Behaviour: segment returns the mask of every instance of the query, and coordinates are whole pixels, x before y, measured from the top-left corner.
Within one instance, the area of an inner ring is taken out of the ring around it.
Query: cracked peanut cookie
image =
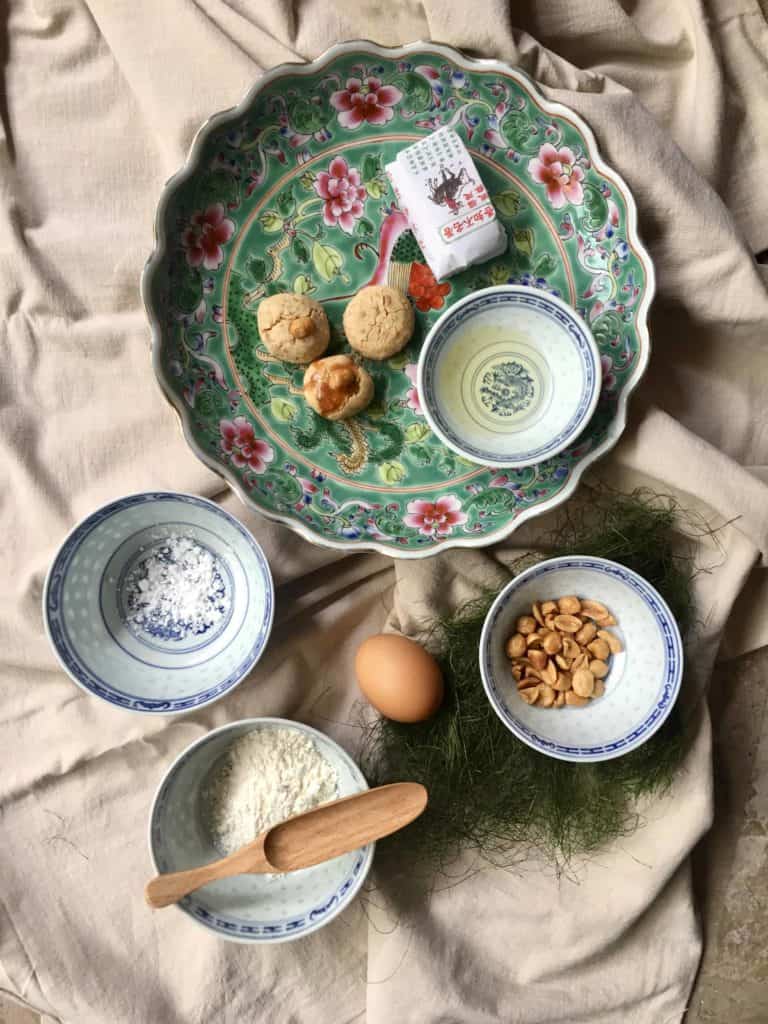
[[[345,334],[351,347],[366,357],[375,360],[383,360],[391,357],[404,348],[410,339],[414,329],[414,310],[408,298],[397,289],[387,286],[373,285],[362,289],[349,303],[344,312],[343,323]]]

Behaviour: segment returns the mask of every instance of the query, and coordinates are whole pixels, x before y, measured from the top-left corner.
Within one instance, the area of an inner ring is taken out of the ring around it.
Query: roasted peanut
[[[599,602],[587,599],[581,602],[581,610],[584,615],[597,621],[609,614],[608,610],[604,605]]]
[[[560,613],[576,615],[581,611],[581,602],[578,597],[572,596],[567,596],[559,599],[557,603]]]
[[[545,624],[541,606],[538,602],[534,602],[532,608],[532,612],[533,616],[537,622],[540,626],[544,626]]]
[[[577,642],[570,636],[565,636],[563,639],[563,655],[571,661],[581,654],[581,649]]]
[[[554,707],[559,708],[563,707],[565,703],[565,693],[559,693],[554,702]]]
[[[535,632],[537,623],[533,617],[529,616],[523,616],[518,619],[516,624],[517,632],[525,636]]]
[[[539,696],[538,703],[543,707],[550,707],[554,704],[556,696],[554,689],[550,686],[543,683],[539,690]]]
[[[607,629],[602,629],[597,631],[597,636],[606,642],[613,654],[621,653],[623,650],[623,645],[618,637]]]
[[[580,630],[582,626],[581,619],[571,614],[560,614],[555,617],[555,627],[558,631],[570,634],[574,634]]]
[[[550,655],[555,655],[562,649],[562,640],[559,634],[555,632],[549,632],[544,638],[542,642],[543,650]]]
[[[539,687],[535,686],[527,689],[520,690],[520,696],[526,704],[531,705],[535,704],[539,696]]]
[[[597,629],[593,622],[587,622],[582,627],[575,635],[575,639],[580,645],[584,646],[593,640],[597,633]]]
[[[565,704],[573,706],[584,706],[589,703],[588,699],[579,696],[572,690],[565,693]],[[533,703],[531,700],[527,703]]]
[[[603,679],[608,674],[609,668],[605,661],[595,659],[590,662],[588,667],[596,679]]]
[[[506,653],[509,658],[513,658],[520,657],[526,653],[526,640],[523,635],[516,633],[508,639],[505,648]]]
[[[599,697],[603,695],[605,691],[605,685],[602,679],[596,679],[592,696],[595,698]]]
[[[607,660],[610,655],[610,648],[606,641],[601,639],[596,639],[587,645],[587,648],[596,659],[603,660]]]
[[[311,335],[315,328],[314,322],[311,316],[304,316],[293,319],[290,323],[289,330],[292,336],[297,339],[301,339]]]
[[[541,676],[544,681],[550,685],[554,685],[557,679],[558,673],[557,666],[549,660],[546,666],[541,672]]]
[[[594,689],[595,678],[591,671],[585,668],[581,668],[573,673],[572,680],[573,691],[580,697],[590,697]]]
[[[531,664],[535,669],[540,670],[544,669],[547,666],[548,658],[545,652],[541,650],[531,650],[528,656]]]
[[[559,672],[554,687],[554,689],[560,692],[566,692],[572,688],[572,680],[570,674],[566,672]]]
[[[552,614],[557,614],[558,610],[558,606],[556,602],[550,600],[542,603],[541,607],[543,615],[546,616]]]

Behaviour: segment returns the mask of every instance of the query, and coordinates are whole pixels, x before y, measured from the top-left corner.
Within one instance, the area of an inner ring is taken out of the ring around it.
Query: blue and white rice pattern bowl
[[[150,492],[123,497],[95,511],[74,528],[62,545],[48,573],[43,596],[43,611],[47,632],[59,660],[72,679],[85,690],[115,706],[132,711],[167,714],[187,712],[217,700],[240,682],[260,659],[269,638],[274,614],[274,586],[263,550],[239,521],[214,503],[195,496],[170,492]],[[189,538],[208,554],[212,568],[208,606],[217,611],[200,624],[143,618],[136,614],[135,585],[148,558],[174,564],[168,538]]]
[[[429,426],[447,446],[470,461],[485,465],[520,468],[541,463],[575,442],[592,417],[599,399],[602,378],[599,351],[589,328],[579,314],[559,298],[524,286],[505,285],[486,288],[459,300],[441,315],[425,339],[418,366],[418,390]],[[472,331],[484,331],[482,338],[467,336]]]
[[[211,883],[189,895],[176,906],[198,924],[225,939],[245,943],[279,943],[301,938],[325,926],[351,903],[363,885],[371,865],[375,843],[309,868],[278,875],[247,874]],[[157,791],[149,820],[149,849],[155,869],[160,873],[182,870],[210,862],[220,856],[211,841],[200,810],[200,795],[212,767],[235,740],[255,729],[291,728],[308,735],[338,775],[338,797],[349,796],[369,788],[359,768],[342,748],[322,732],[298,722],[276,718],[260,718],[237,721],[210,732],[184,750],[168,770]]]
[[[543,754],[566,761],[588,763],[620,757],[647,741],[663,724],[678,697],[683,671],[683,647],[679,628],[666,602],[642,576],[617,563],[596,557],[576,556],[546,560],[521,573],[498,595],[486,618],[480,641],[480,667],[484,688],[496,713],[515,736]],[[532,603],[572,595],[601,602],[612,612],[619,625],[610,627],[623,643],[623,652],[612,656],[603,696],[582,707],[544,708],[526,705],[518,694],[504,646],[519,616],[530,614]]]

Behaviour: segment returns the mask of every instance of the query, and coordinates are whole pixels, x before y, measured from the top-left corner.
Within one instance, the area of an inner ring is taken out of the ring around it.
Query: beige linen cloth
[[[256,949],[220,942],[175,911],[149,913],[141,898],[150,866],[144,837],[150,798],[170,759],[209,728],[251,714],[285,715],[312,721],[354,750],[352,656],[358,641],[386,624],[414,633],[433,610],[455,605],[488,581],[502,583],[514,548],[535,538],[535,528],[497,551],[452,553],[418,564],[324,551],[245,510],[188,451],[153,379],[136,283],[152,242],[152,217],[160,188],[182,162],[194,131],[206,116],[237,101],[261,70],[284,60],[311,58],[338,40],[364,36],[388,45],[428,37],[520,65],[592,125],[605,156],[628,180],[637,198],[643,235],[656,263],[659,295],[652,312],[653,361],[634,403],[627,437],[602,470],[622,486],[648,480],[728,526],[700,554],[700,626],[684,700],[690,709],[706,686],[734,602],[748,580],[752,596],[742,600],[728,635],[728,654],[768,641],[760,564],[768,551],[768,303],[764,275],[752,254],[768,247],[768,24],[758,0],[389,0],[293,0],[16,0],[2,10],[0,301],[2,307],[0,391],[2,585],[0,609],[0,989],[57,1021],[73,1024],[181,1024],[187,1022],[306,1024],[514,1024],[670,1024],[681,1019],[700,955],[701,939],[691,895],[688,853],[708,828],[712,811],[709,723],[703,705],[696,710],[697,738],[671,795],[644,808],[645,828],[558,879],[544,864],[530,863],[514,873],[487,870],[417,906],[386,886],[388,880],[319,933],[294,944]],[[267,656],[236,692],[202,713],[168,719],[128,715],[82,693],[62,673],[43,635],[39,605],[44,573],[65,531],[97,505],[127,492],[164,487],[215,496],[252,528],[268,554],[278,585],[278,619]],[[715,672],[712,686],[728,685],[728,674]]]

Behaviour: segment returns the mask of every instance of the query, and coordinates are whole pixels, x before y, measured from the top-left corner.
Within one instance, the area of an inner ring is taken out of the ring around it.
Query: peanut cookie
[[[413,333],[414,323],[414,310],[407,297],[397,289],[387,286],[374,285],[364,288],[350,301],[344,313],[343,324],[350,346],[368,358],[382,360],[389,358],[404,348]]]
[[[330,332],[327,316],[321,305],[308,297],[289,292],[269,296],[260,303],[257,314],[257,322],[261,339],[271,354],[284,361],[295,363],[307,363],[323,354],[328,347]]]
[[[312,362],[305,372],[303,383],[305,399],[312,408],[323,417],[332,420],[347,419],[364,409],[371,401],[374,391],[373,381],[370,375],[350,357],[345,355],[334,355]]]

